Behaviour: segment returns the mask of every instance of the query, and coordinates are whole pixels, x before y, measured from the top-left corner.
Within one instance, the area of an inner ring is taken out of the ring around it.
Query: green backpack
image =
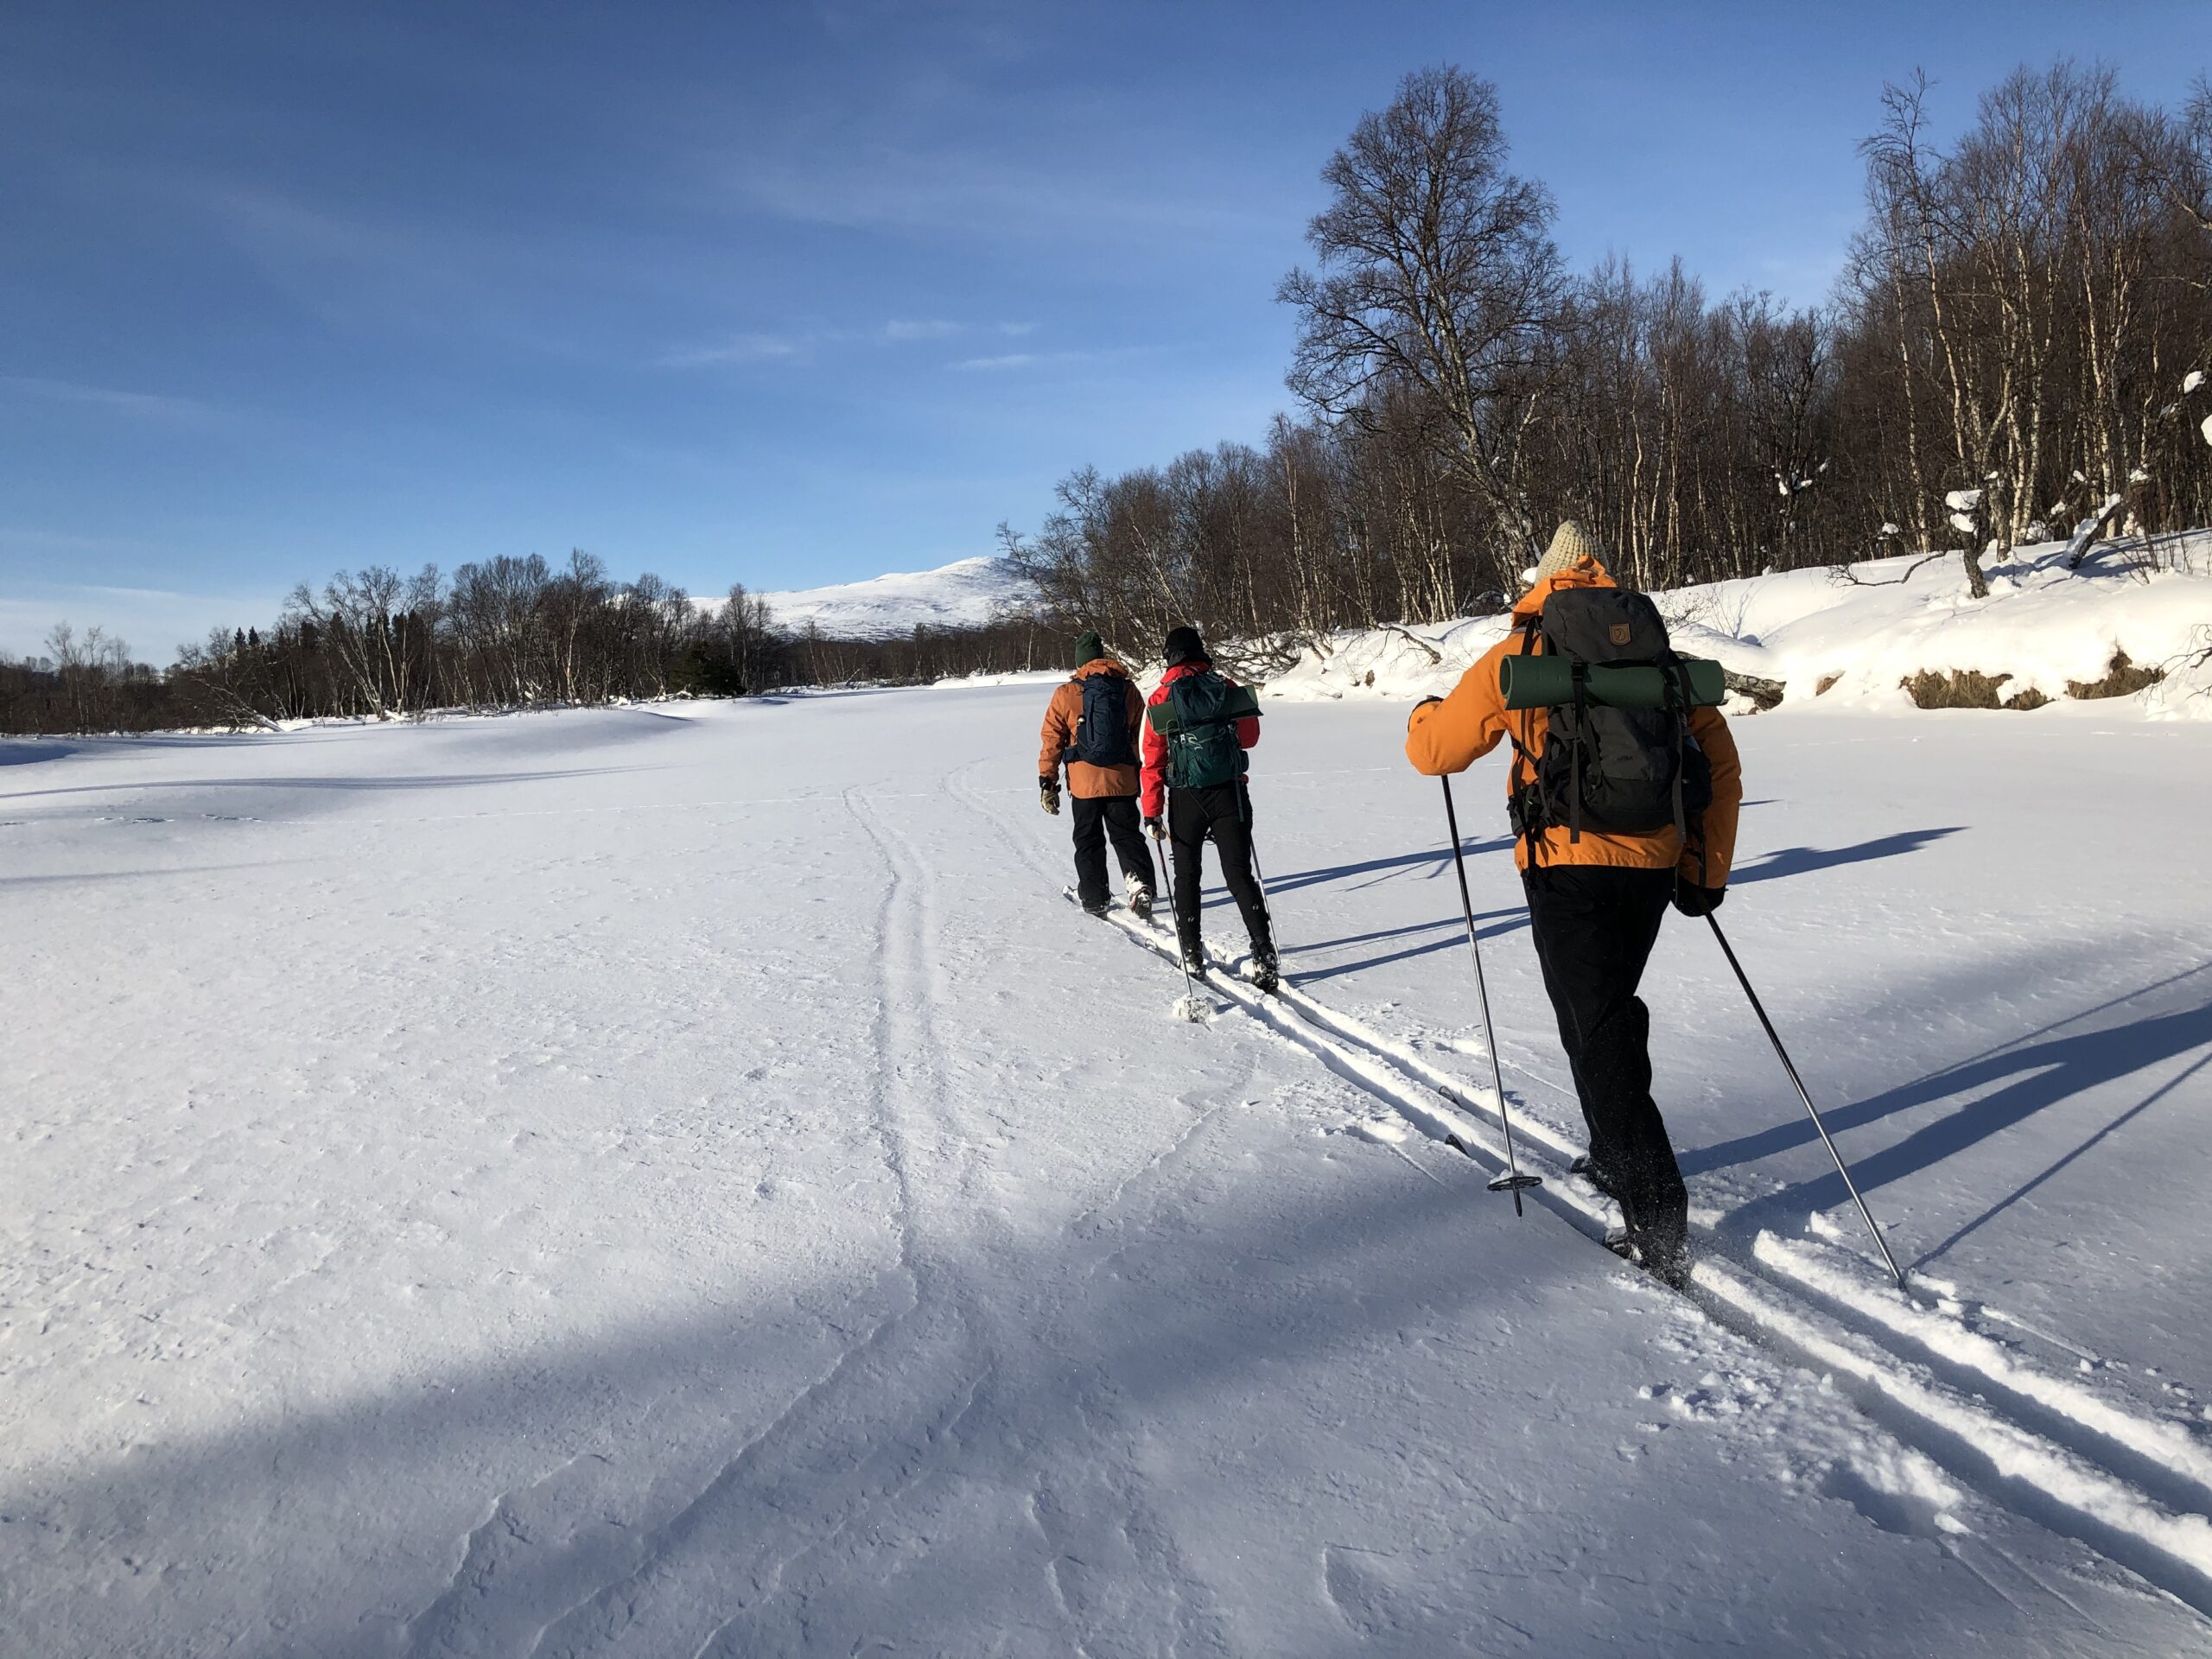
[[[1170,688],[1168,700],[1149,710],[1148,719],[1167,741],[1167,782],[1172,789],[1203,789],[1235,782],[1245,772],[1244,752],[1236,737],[1236,721],[1260,714],[1256,699],[1249,688],[1234,686],[1216,672],[1208,671],[1177,680]]]

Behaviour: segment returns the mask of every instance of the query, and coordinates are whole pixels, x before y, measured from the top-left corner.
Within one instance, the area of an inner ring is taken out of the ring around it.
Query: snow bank
[[[1847,575],[1816,568],[1655,594],[1681,651],[1718,659],[1730,671],[1782,683],[1784,708],[1911,712],[1916,707],[1902,683],[1916,676],[1976,674],[1998,681],[2007,700],[2032,693],[2056,702],[2106,679],[2118,657],[2166,677],[2146,690],[2100,700],[2103,713],[2130,710],[2141,717],[2212,717],[2212,577],[2171,570],[2144,575],[2118,552],[2101,554],[2077,573],[2065,569],[2063,543],[2018,549],[2006,563],[1987,568],[1988,599],[1972,600],[1957,557],[1899,556],[1853,565]],[[1302,702],[1364,696],[1399,701],[1447,693],[1467,666],[1506,633],[1507,619],[1497,615],[1443,626],[1344,632],[1311,648],[1265,689],[1268,697]],[[2185,563],[2206,566],[2212,533],[2196,533]]]

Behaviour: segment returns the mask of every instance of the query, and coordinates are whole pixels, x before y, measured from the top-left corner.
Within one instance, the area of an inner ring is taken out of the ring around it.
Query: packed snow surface
[[[918,625],[935,628],[980,626],[1033,601],[1035,591],[1028,581],[1005,558],[983,556],[963,560],[926,572],[887,575],[868,581],[807,589],[763,593],[777,625],[789,632],[801,632],[810,621],[827,637],[859,639],[886,639],[910,634]]]
[[[10,949],[0,1042],[0,1649],[25,1655],[1690,1654],[2183,1655],[2212,1648],[2212,1327],[2203,1318],[2212,1042],[2212,892],[2190,854],[2212,810],[2212,728],[2083,703],[2066,717],[1844,705],[1737,721],[1749,797],[1724,923],[1915,1281],[1911,1299],[1885,1287],[1843,1191],[1703,925],[1671,918],[1648,976],[1659,1096],[1684,1157],[1701,1262],[1691,1298],[1662,1291],[1591,1242],[1605,1208],[1563,1168],[1581,1132],[1530,950],[1491,759],[1459,784],[1469,874],[1523,1164],[1547,1177],[1522,1217],[1486,1189],[1497,1122],[1438,787],[1402,764],[1403,698],[1269,703],[1252,792],[1290,989],[1263,1000],[1218,973],[1203,1024],[1168,1017],[1183,988],[1158,932],[1068,905],[1068,822],[1036,810],[1033,741],[1048,687],[1023,683],[214,737],[0,744],[0,899]],[[1208,890],[1216,955],[1240,952],[1231,907]],[[1784,639],[1780,608],[1725,634]]]

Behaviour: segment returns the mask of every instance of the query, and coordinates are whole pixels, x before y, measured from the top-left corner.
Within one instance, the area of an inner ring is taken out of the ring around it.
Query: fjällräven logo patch
[[[1609,635],[1611,644],[1617,646],[1627,646],[1631,641],[1631,626],[1625,622],[1617,622],[1609,626]]]

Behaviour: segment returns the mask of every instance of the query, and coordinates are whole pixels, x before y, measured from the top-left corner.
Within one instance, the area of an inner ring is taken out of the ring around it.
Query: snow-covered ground
[[[917,625],[939,628],[981,626],[1033,601],[1034,588],[1006,559],[986,556],[963,560],[931,571],[887,575],[872,580],[804,589],[763,593],[778,626],[795,633],[813,621],[827,637],[855,639],[885,639],[909,635]]]
[[[1823,567],[1657,593],[1677,650],[1719,659],[1731,671],[1781,683],[1787,711],[1916,713],[1902,682],[1917,674],[2004,676],[1999,693],[2008,699],[2032,690],[2057,703],[2070,700],[2069,686],[2096,686],[2121,653],[2137,668],[2163,670],[2166,680],[2125,701],[2107,699],[2097,716],[2212,717],[2212,574],[2138,570],[2140,549],[2101,551],[2078,572],[2066,569],[2064,543],[2044,543],[1986,562],[1987,599],[1972,600],[1957,556],[1904,556],[1860,563],[1845,578]],[[1268,684],[1269,697],[1300,700],[1366,697],[1400,701],[1448,690],[1465,665],[1503,637],[1509,624],[1502,614],[1447,626],[1338,634]],[[2196,532],[2172,546],[2196,572],[2212,572],[2212,534]]]
[[[1256,831],[1294,988],[1280,1004],[1218,988],[1208,1025],[1169,1019],[1181,980],[1138,929],[1086,920],[1062,899],[1068,824],[1036,810],[1033,766],[1042,685],[854,694],[262,735],[0,744],[0,902],[9,947],[0,1040],[0,1648],[26,1654],[988,1654],[2196,1653],[2212,1647],[2212,1332],[2204,1322],[2212,897],[2192,855],[2212,804],[2212,729],[2076,704],[2065,719],[1961,711],[1739,721],[1751,804],[1725,923],[1919,1286],[1912,1301],[1884,1289],[1834,1176],[1703,928],[1672,922],[1649,976],[1660,1088],[1705,1225],[1694,1297],[1662,1292],[1589,1243],[1595,1202],[1562,1173],[1577,1117],[1531,962],[1489,760],[1459,785],[1509,1092],[1545,1188],[1522,1220],[1442,1134],[1497,1143],[1438,790],[1401,760],[1402,701],[1271,704],[1255,771]]]

